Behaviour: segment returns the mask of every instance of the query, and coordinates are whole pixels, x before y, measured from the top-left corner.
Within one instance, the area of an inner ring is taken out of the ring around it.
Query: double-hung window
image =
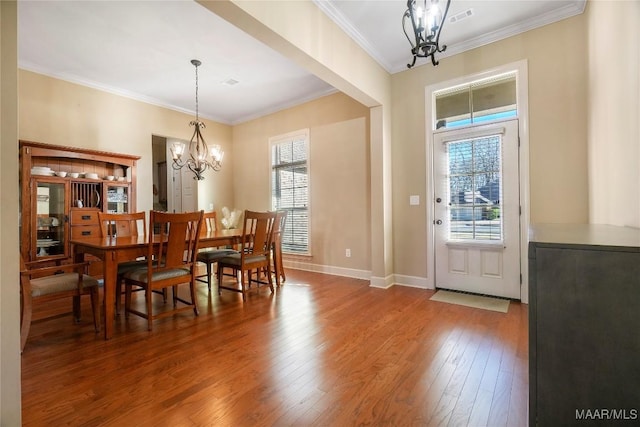
[[[270,138],[271,154],[271,189],[272,209],[286,211],[287,217],[284,231],[282,235],[282,250],[289,253],[306,254],[310,253],[309,206],[309,166],[308,162],[309,144],[309,130],[302,130],[285,135]]]

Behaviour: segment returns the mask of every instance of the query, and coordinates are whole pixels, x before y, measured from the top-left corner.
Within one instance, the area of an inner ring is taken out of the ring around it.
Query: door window
[[[501,135],[493,135],[486,137],[474,138],[448,142],[446,147],[448,166],[447,176],[449,197],[450,215],[449,240],[502,240],[501,189],[502,185],[501,178]]]

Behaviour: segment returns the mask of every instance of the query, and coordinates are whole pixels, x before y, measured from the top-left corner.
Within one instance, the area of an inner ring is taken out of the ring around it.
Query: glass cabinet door
[[[65,234],[66,226],[66,211],[65,190],[66,184],[63,182],[54,182],[36,181],[35,220],[35,245],[31,245],[35,250],[35,258],[59,255],[65,256],[66,238]]]
[[[129,206],[129,189],[128,185],[122,185],[113,184],[107,185],[106,200],[106,204],[107,212],[112,213],[127,213],[130,211]]]

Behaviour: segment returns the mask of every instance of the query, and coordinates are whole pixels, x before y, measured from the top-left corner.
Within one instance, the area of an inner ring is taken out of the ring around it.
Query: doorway
[[[186,168],[176,170],[171,166],[172,158],[170,147],[173,142],[179,140],[152,135],[152,149],[154,210],[173,212],[185,212],[198,210],[198,190],[197,181],[193,179],[193,174]]]
[[[521,247],[518,119],[490,124],[434,133],[433,153],[434,223],[435,287],[516,299],[521,299]]]

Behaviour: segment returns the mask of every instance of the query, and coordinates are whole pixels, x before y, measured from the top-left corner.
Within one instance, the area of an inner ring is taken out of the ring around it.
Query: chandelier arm
[[[407,33],[405,23],[408,17],[412,22],[412,26],[414,29],[414,36],[415,34],[415,28],[412,17],[411,8],[408,8],[405,12],[402,19],[402,23],[403,31],[409,43],[412,47],[413,60],[411,64],[407,64],[407,68],[412,68],[415,64],[417,58],[415,52],[415,46],[413,42]],[[411,0],[409,0],[407,5],[409,5]]]
[[[203,172],[206,170],[206,166],[205,169],[195,168],[193,163],[189,163],[188,165],[187,163],[188,168],[194,173],[194,178],[192,179],[200,180],[204,180]]]
[[[407,9],[403,16],[402,23],[403,31],[412,48],[411,50],[413,57],[412,64],[407,64],[407,68],[411,68],[415,65],[418,55],[420,42],[418,30],[416,26],[413,11],[413,5],[415,2],[415,0],[407,0]],[[405,23],[407,18],[409,18],[413,30],[413,34],[415,39],[415,44],[412,40],[407,33]]]
[[[439,40],[442,29],[447,17],[450,4],[451,0],[447,0],[447,4],[446,4],[444,13],[442,19],[441,23],[438,29],[435,41],[437,51],[440,52],[444,52],[448,46],[444,45],[440,50],[439,45]]]
[[[193,121],[189,124],[195,126],[193,133],[188,146],[189,156],[189,160],[187,160],[187,163],[193,163],[197,162],[198,146],[198,127],[197,122]],[[194,148],[196,152],[196,156],[194,156]]]
[[[182,169],[186,164],[187,166],[187,162],[182,162],[178,159],[173,159],[172,167],[174,170],[178,170]]]

